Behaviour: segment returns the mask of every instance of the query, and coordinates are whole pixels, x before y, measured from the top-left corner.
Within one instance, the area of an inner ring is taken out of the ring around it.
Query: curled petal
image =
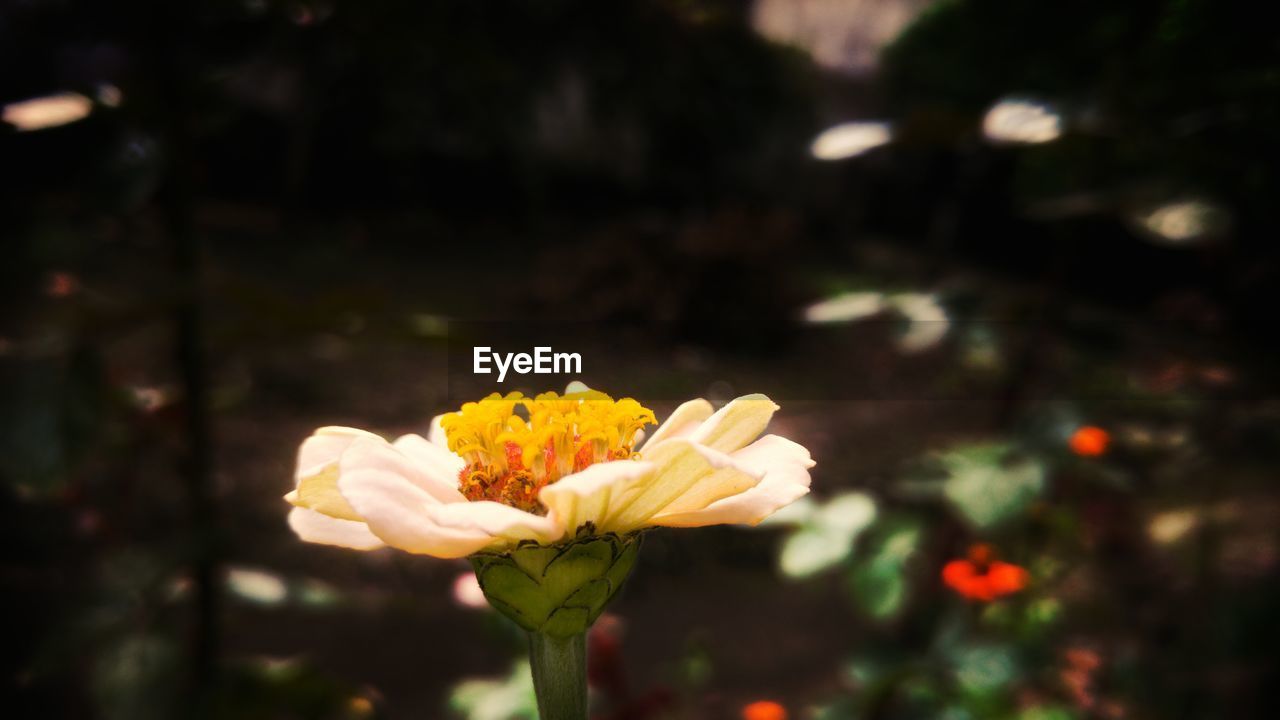
[[[656,468],[652,463],[645,461],[621,460],[596,464],[542,488],[539,495],[541,501],[569,534],[590,522],[600,531],[602,521],[616,505],[615,498],[621,497],[626,491],[644,482]]]
[[[318,429],[300,445],[295,470],[295,489],[286,495],[285,499],[292,504],[338,519],[357,521],[361,519],[337,490],[338,461],[342,454],[357,440],[382,441],[378,436],[359,429],[331,426]]]
[[[732,465],[718,470],[704,478],[657,513],[658,517],[701,510],[715,501],[742,493],[756,486],[772,467],[796,462],[807,468],[813,465],[808,451],[803,446],[776,435],[768,435],[731,454]]]
[[[318,429],[300,445],[297,458],[295,476],[296,480],[322,472],[325,467],[337,462],[343,452],[356,440],[361,438],[382,439],[377,435],[360,429],[337,426],[326,426]]]
[[[735,399],[717,411],[692,433],[687,437],[692,441],[722,452],[731,453],[744,447],[759,437],[768,424],[778,406],[766,396],[761,394],[752,394]]]
[[[732,457],[738,462],[750,468],[765,472],[773,468],[795,464],[805,469],[812,468],[815,464],[808,449],[795,442],[777,435],[770,434],[762,437],[751,444],[733,453]]]
[[[671,414],[654,432],[642,446],[644,450],[652,449],[665,440],[673,439],[687,436],[697,430],[701,424],[713,415],[713,408],[707,400],[699,398],[682,403]]]
[[[324,468],[316,474],[299,479],[296,489],[285,495],[284,499],[297,507],[306,508],[333,518],[354,521],[362,520],[361,516],[353,509],[339,491],[338,486],[339,471],[336,463]]]
[[[687,494],[710,496],[740,492],[759,483],[763,473],[749,470],[735,462],[729,455],[684,439],[673,439],[645,454],[646,460],[656,466],[653,476],[645,483],[624,488],[622,493],[614,495],[614,505],[599,525],[604,530],[624,532],[648,525],[655,515]]]
[[[720,498],[699,509],[680,509],[687,506],[675,505],[654,517],[652,523],[656,525],[675,527],[695,527],[717,524],[742,524],[755,525],[779,509],[795,501],[809,492],[810,478],[808,470],[813,464],[808,451],[800,445],[779,436],[769,435],[732,455],[736,464],[764,475],[758,484],[737,494]]]
[[[384,543],[370,531],[365,523],[356,521],[337,519],[303,507],[293,507],[288,516],[288,522],[290,527],[300,539],[308,542],[339,546],[360,550],[370,550],[383,547]]]
[[[485,547],[495,539],[476,527],[449,527],[438,522],[432,511],[442,506],[436,499],[404,477],[384,469],[364,467],[343,472],[338,481],[340,492],[368,525],[371,532],[388,545],[410,552],[445,558],[464,557]]]

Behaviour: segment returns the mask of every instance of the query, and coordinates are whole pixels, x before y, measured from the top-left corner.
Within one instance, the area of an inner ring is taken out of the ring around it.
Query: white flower
[[[294,507],[289,516],[290,527],[304,540],[365,550],[385,545],[416,553],[454,559],[482,551],[502,551],[526,540],[548,545],[583,534],[626,533],[654,526],[693,527],[717,524],[754,524],[809,492],[811,456],[803,446],[774,434],[761,436],[778,406],[762,394],[740,397],[717,411],[703,398],[684,403],[638,448],[639,429],[654,419],[651,412],[629,398],[618,401],[574,383],[562,397],[551,392],[531,398],[495,395],[435,419],[427,438],[410,433],[391,442],[369,432],[345,427],[320,427],[299,449],[295,489],[285,497]]]

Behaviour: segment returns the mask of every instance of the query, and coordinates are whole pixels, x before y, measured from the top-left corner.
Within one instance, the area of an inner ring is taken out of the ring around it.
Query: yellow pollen
[[[657,422],[654,413],[629,397],[616,401],[604,393],[592,390],[559,394],[550,391],[531,398],[516,392],[505,395],[493,394],[477,402],[465,403],[458,412],[447,414],[441,420],[450,450],[464,458],[468,465],[459,473],[459,490],[470,500],[492,500],[533,512],[543,512],[537,493],[542,487],[595,463],[631,458],[636,432],[645,425]]]

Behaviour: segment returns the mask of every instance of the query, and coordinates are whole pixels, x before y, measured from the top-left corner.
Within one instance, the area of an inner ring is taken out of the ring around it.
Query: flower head
[[[1028,583],[1029,577],[1026,570],[1016,565],[996,560],[994,550],[988,545],[980,543],[972,546],[966,559],[951,560],[942,569],[942,580],[959,594],[968,599],[988,602],[1023,589]]]
[[[1094,426],[1083,426],[1074,431],[1069,440],[1068,444],[1073,453],[1083,457],[1096,457],[1105,454],[1110,444],[1110,435],[1105,429]]]
[[[751,703],[743,707],[742,714],[743,720],[787,720],[788,714],[785,708],[779,703],[769,700],[759,700]]]
[[[410,552],[449,558],[505,551],[530,544],[551,545],[586,535],[624,535],[652,526],[690,527],[724,523],[754,524],[808,492],[811,457],[804,447],[776,435],[761,435],[778,406],[763,395],[742,396],[716,411],[702,398],[683,403],[641,444],[643,427],[657,422],[654,414],[631,398],[618,400],[574,382],[564,393],[493,395],[436,418],[426,438],[411,433],[390,441],[372,433],[347,427],[321,427],[299,447],[295,489],[288,494],[291,526],[303,540],[361,549],[391,546]]]
[[[584,388],[561,396],[551,391],[529,399],[516,392],[503,397],[496,393],[478,402],[465,403],[459,411],[440,418],[449,450],[461,456],[467,464],[459,474],[459,489],[468,500],[493,500],[532,512],[540,512],[539,490],[553,482],[600,462],[629,459],[638,431],[646,424],[657,423],[654,414],[629,397],[616,402],[603,393]]]

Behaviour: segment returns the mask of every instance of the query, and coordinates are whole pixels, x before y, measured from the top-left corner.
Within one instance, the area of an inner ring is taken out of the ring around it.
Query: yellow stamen
[[[629,397],[617,401],[598,391],[586,390],[559,395],[553,391],[528,398],[519,393],[493,394],[480,401],[465,403],[460,410],[440,419],[451,450],[468,461],[459,476],[459,489],[469,500],[493,500],[534,512],[542,511],[536,496],[541,487],[595,463],[630,458],[637,430],[657,420],[652,412]]]

